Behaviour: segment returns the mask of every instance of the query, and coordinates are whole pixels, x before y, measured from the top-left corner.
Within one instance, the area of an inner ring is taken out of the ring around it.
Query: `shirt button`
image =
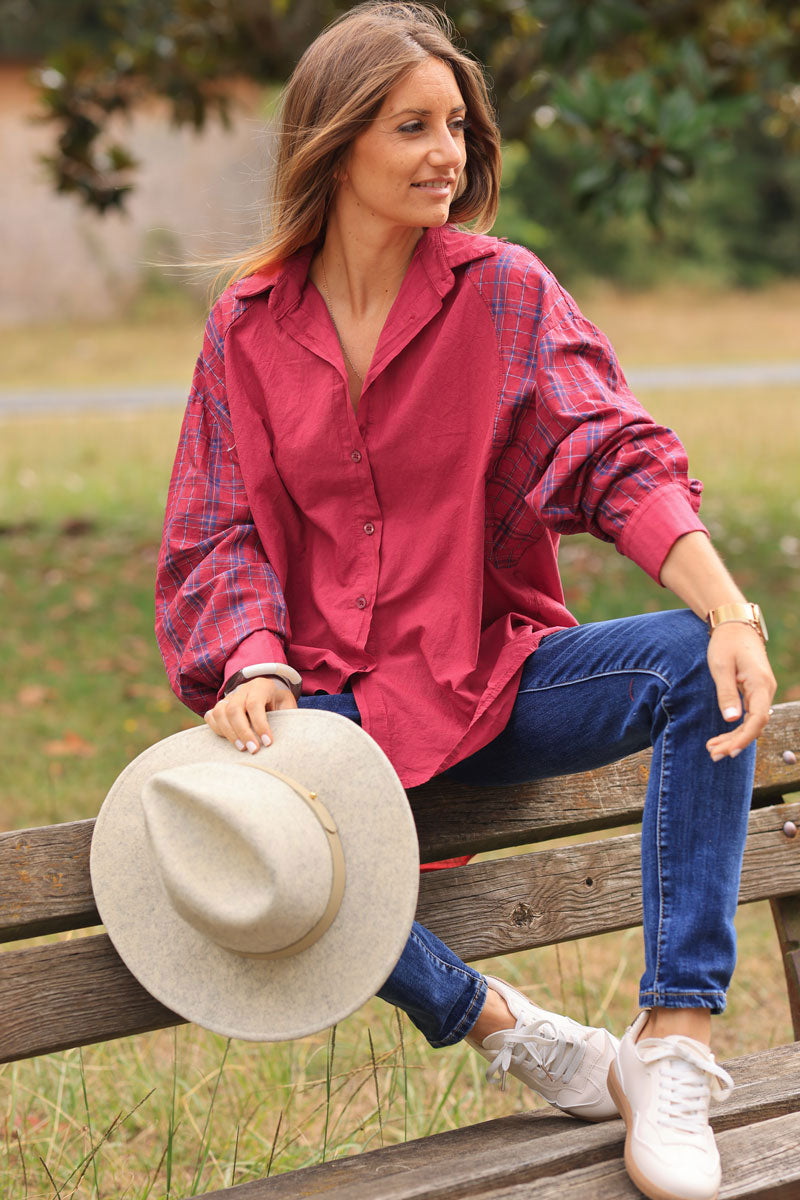
[[[368,535],[372,535],[375,531],[375,527],[373,523],[368,521],[363,525],[364,532]]]
[[[357,598],[356,603],[357,607],[362,610],[366,608],[368,603],[366,597],[362,595]]]
[[[351,458],[353,462],[357,463],[361,461],[362,455],[360,451],[356,449],[354,449],[351,454]]]

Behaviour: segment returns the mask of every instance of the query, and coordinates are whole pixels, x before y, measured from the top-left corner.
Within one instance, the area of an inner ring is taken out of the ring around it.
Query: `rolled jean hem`
[[[441,1048],[458,1043],[468,1035],[478,1018],[484,1006],[488,988],[485,978],[481,974],[475,982],[475,988],[464,1012],[451,1032],[443,1040],[434,1040],[428,1039],[430,1045],[434,1048]]]
[[[642,1008],[696,1008],[709,1009],[713,1015],[718,1015],[725,1011],[727,999],[726,993],[718,990],[708,991],[682,991],[668,989],[656,991],[639,991],[639,1003]]]

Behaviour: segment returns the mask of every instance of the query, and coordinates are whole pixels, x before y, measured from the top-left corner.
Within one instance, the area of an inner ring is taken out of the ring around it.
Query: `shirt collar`
[[[433,285],[440,295],[445,295],[452,285],[454,268],[498,253],[499,244],[496,238],[462,231],[451,225],[426,229],[416,246],[414,257],[420,258]],[[248,298],[270,291],[270,307],[276,317],[280,317],[300,302],[315,244],[309,244],[281,264],[257,271],[234,285],[237,298]]]

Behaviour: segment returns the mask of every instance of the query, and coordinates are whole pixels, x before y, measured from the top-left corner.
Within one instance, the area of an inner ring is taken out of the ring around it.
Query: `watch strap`
[[[228,694],[241,684],[251,679],[259,677],[277,677],[287,684],[296,699],[300,698],[302,686],[302,676],[293,668],[287,664],[274,662],[248,665],[235,673],[225,682],[224,695]]]
[[[736,602],[719,606],[709,611],[706,618],[710,634],[718,625],[730,622],[737,622],[749,625],[756,630],[766,643],[768,639],[768,633],[765,621],[759,605],[748,602]]]

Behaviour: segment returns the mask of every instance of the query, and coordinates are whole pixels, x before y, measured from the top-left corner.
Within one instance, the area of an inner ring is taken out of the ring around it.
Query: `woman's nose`
[[[453,135],[448,128],[441,132],[429,153],[429,157],[432,162],[439,166],[455,169],[463,165],[465,158],[463,143]]]

